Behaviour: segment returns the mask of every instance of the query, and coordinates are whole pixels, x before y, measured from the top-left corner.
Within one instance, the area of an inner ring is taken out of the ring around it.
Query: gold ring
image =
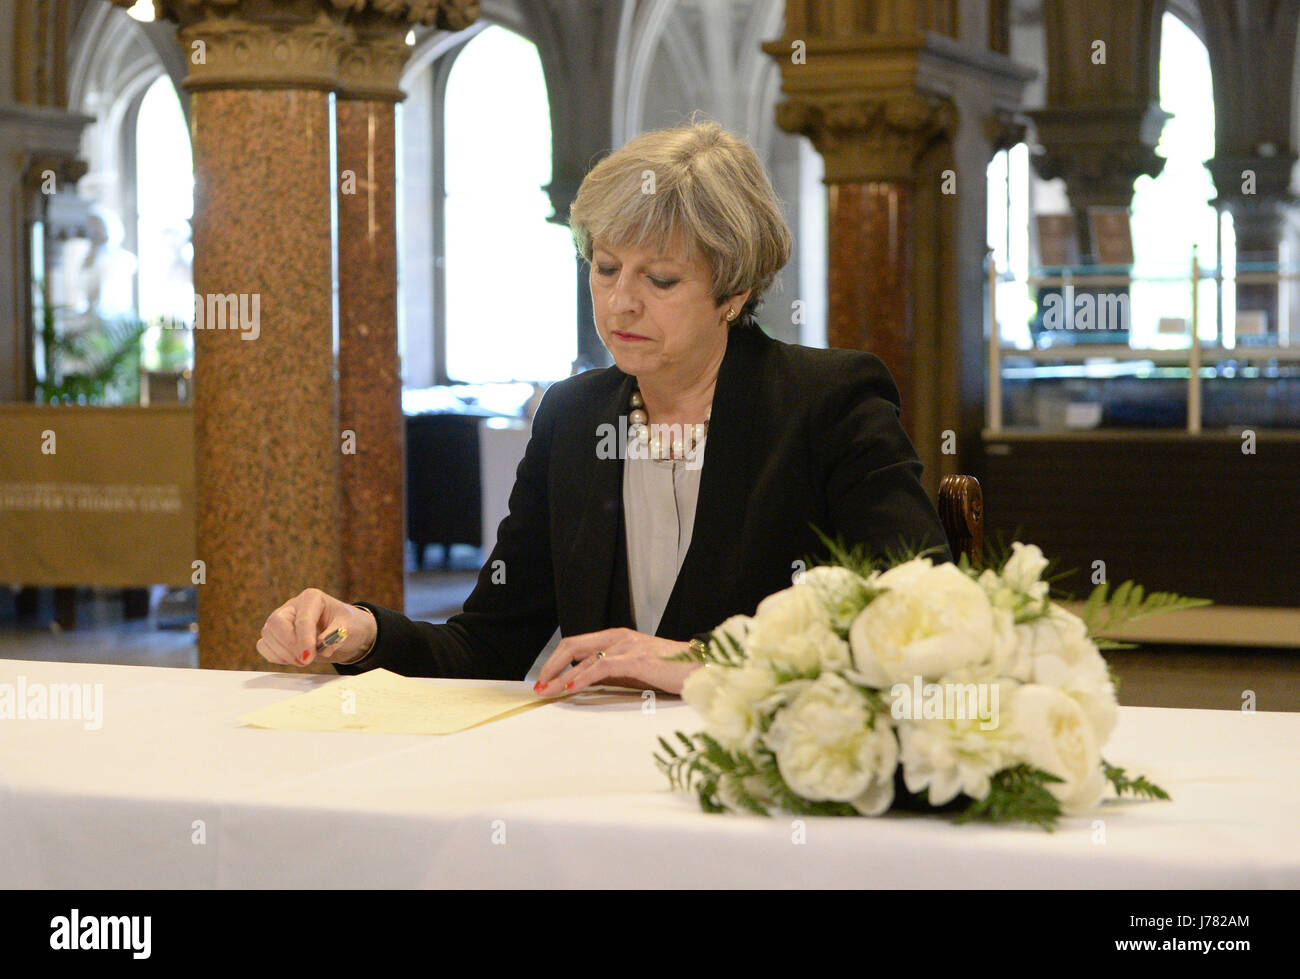
[[[597,652],[596,657],[598,659],[603,659],[607,656],[603,650]]]

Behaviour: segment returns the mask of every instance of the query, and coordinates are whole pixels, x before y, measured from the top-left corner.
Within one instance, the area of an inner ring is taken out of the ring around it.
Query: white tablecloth
[[[1125,708],[1106,755],[1113,764],[1139,766],[1172,793],[1174,802],[1116,801],[1049,834],[1034,828],[953,825],[942,819],[904,815],[865,819],[722,816],[702,813],[693,797],[669,792],[651,757],[658,734],[699,728],[695,712],[674,698],[659,697],[651,714],[636,693],[592,694],[597,703],[556,703],[450,737],[282,732],[239,727],[236,716],[329,681],[322,676],[0,661],[0,683],[102,683],[103,728],[90,731],[78,720],[0,720],[0,887],[343,887],[492,886],[805,887],[1300,887],[1300,714]]]

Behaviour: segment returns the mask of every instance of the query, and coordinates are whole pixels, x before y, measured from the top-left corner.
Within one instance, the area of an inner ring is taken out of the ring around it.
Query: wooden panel
[[[1092,587],[1089,575],[1094,561],[1105,561],[1107,578],[1115,583],[1131,577],[1151,590],[1171,590],[1237,606],[1300,606],[1300,565],[1295,558],[1300,536],[1300,510],[1295,501],[1300,482],[1300,440],[1260,434],[1254,455],[1243,454],[1241,440],[1230,437],[1014,437],[986,439],[982,463],[976,468],[984,489],[986,540],[1011,542],[1013,535],[1038,544],[1062,569],[1077,569],[1061,586],[1080,595]]]

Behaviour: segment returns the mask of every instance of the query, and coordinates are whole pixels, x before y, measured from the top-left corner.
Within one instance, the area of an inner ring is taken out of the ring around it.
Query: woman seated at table
[[[815,529],[878,554],[902,548],[947,550],[940,521],[920,482],[921,464],[899,422],[898,390],[881,360],[866,352],[796,346],[769,338],[752,318],[765,292],[789,257],[792,240],[768,176],[749,144],[711,122],[641,134],[589,172],[570,210],[577,249],[588,262],[596,329],[615,363],[550,385],[538,408],[496,543],[462,611],[443,624],[412,621],[394,610],[305,590],[269,615],[256,648],[272,663],[303,665],[314,660],[317,638],[342,625],[348,638],[324,654],[344,674],[381,667],[410,676],[523,679],[558,625],[563,638],[542,669],[537,691],[546,696],[607,682],[677,693],[695,664],[667,660],[733,614],[752,614],[761,598],[788,586],[810,556],[826,554]],[[518,304],[517,316],[531,316],[525,298],[510,292],[510,264],[529,261],[503,240],[489,257],[501,270],[502,289],[490,301]]]

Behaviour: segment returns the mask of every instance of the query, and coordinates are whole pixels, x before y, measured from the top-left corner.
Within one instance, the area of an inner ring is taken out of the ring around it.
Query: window
[[[450,380],[461,382],[551,381],[569,376],[577,352],[576,269],[572,239],[567,227],[546,221],[553,209],[542,187],[551,181],[551,128],[545,81],[535,45],[511,31],[493,25],[480,32],[457,54],[447,80],[444,110],[445,235],[444,240],[446,371]]]
[[[1167,159],[1157,178],[1142,176],[1135,183],[1131,223],[1135,256],[1134,281],[1131,290],[1132,314],[1131,344],[1135,347],[1187,346],[1187,336],[1159,334],[1158,327],[1162,317],[1191,321],[1191,246],[1197,246],[1198,263],[1212,269],[1218,262],[1216,247],[1216,211],[1209,202],[1217,195],[1205,162],[1215,156],[1214,102],[1208,50],[1192,30],[1174,14],[1165,13],[1162,24],[1160,75],[1160,107],[1173,116],[1165,122],[1156,152]],[[1207,277],[1199,285],[1200,333],[1203,340],[1213,341],[1217,335],[1215,281]],[[1231,263],[1233,241],[1230,217],[1225,215],[1224,246]],[[1225,307],[1234,308],[1230,283],[1225,283]]]
[[[173,82],[165,74],[152,83],[141,100],[135,129],[136,153],[137,219],[139,315],[148,324],[161,320],[173,327],[193,323],[192,247],[190,225],[193,209],[193,173],[189,134]],[[186,334],[154,327],[144,336],[145,365],[161,369],[177,367],[189,359]]]

